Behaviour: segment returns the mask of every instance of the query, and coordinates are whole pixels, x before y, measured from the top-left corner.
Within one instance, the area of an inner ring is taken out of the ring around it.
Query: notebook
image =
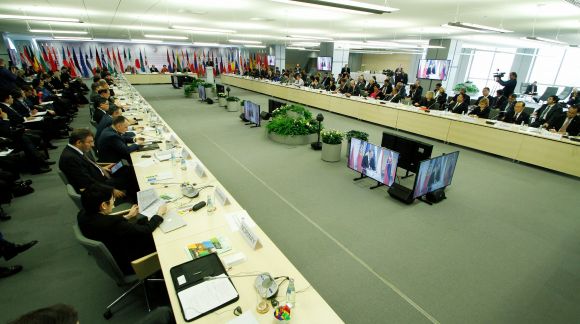
[[[158,209],[167,202],[165,200],[161,199],[154,188],[148,189],[137,192],[137,199],[140,213],[150,219],[152,217],[157,214]],[[181,216],[179,216],[175,210],[169,210],[165,216],[164,215],[164,220],[159,227],[165,233],[169,232],[181,227],[186,226],[186,223]]]

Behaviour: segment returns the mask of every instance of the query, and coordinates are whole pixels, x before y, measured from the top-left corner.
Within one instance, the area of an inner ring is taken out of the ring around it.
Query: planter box
[[[316,141],[317,137],[317,134],[304,135],[290,136],[285,136],[270,132],[268,134],[268,138],[273,141],[279,143],[289,145],[304,145],[309,144]]]
[[[342,143],[340,144],[329,144],[323,143],[322,146],[322,150],[321,157],[323,161],[330,162],[337,162],[341,160],[341,153]]]
[[[227,103],[226,98],[220,97],[218,97],[218,105],[221,107],[226,107],[227,105]]]
[[[187,98],[191,98],[192,97],[192,93],[184,93],[184,96]]]
[[[230,112],[237,112],[239,109],[240,105],[239,101],[227,101],[227,110]]]
[[[193,92],[192,95],[193,99],[199,99],[199,93],[197,92]]]

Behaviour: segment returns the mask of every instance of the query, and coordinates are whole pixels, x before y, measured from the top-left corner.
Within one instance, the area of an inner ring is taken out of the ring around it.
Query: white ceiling
[[[94,0],[51,0],[21,1],[3,0],[0,6],[0,14],[25,14],[31,16],[45,16],[79,18],[84,24],[73,24],[37,22],[27,21],[0,20],[0,30],[21,35],[33,35],[27,29],[48,29],[85,30],[94,38],[118,39],[143,38],[147,34],[188,36],[187,42],[194,41],[228,43],[228,39],[258,40],[266,44],[289,44],[294,42],[283,38],[289,35],[327,37],[335,40],[366,41],[381,41],[441,38],[451,38],[462,39],[469,43],[493,45],[500,47],[537,47],[537,43],[519,39],[525,36],[537,36],[561,40],[570,44],[580,44],[580,8],[562,0],[484,0],[358,0],[364,2],[398,8],[401,10],[388,14],[360,14],[329,9],[320,9],[265,0]],[[509,34],[483,34],[446,28],[440,25],[455,20],[514,30]],[[173,25],[180,25],[209,28],[229,29],[236,32],[226,35],[200,35],[168,28]],[[42,37],[48,34],[35,34]]]

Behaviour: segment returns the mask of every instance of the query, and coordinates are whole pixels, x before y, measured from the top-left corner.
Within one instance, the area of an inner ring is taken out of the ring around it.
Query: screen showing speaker
[[[449,72],[450,64],[451,61],[447,60],[441,60],[423,59],[420,60],[417,74],[417,78],[421,79],[440,80],[446,80]]]
[[[352,137],[351,142],[349,156],[347,164],[349,168],[369,177],[388,186],[392,185],[395,179],[398,161],[399,157],[399,153],[385,148],[379,147],[375,145]]]
[[[332,69],[332,57],[318,57],[317,60],[317,69],[320,71],[331,71]]]
[[[271,66],[275,66],[275,56],[268,55],[267,57],[268,65]]]
[[[245,102],[244,100],[244,116],[247,121],[252,123],[256,125],[256,126],[260,126],[260,106],[250,101],[246,100]]]
[[[198,89],[199,99],[202,100],[206,100],[206,88],[202,85],[198,85]]]
[[[415,180],[413,197],[417,198],[439,189],[445,188],[451,184],[455,169],[459,153],[459,151],[432,158],[421,162]]]

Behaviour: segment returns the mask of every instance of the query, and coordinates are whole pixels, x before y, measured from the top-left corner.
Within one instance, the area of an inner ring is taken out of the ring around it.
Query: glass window
[[[474,54],[472,59],[471,68],[469,72],[469,79],[474,78],[487,79],[489,75],[494,55],[493,52],[480,51],[476,50]]]
[[[558,71],[559,66],[565,52],[565,48],[559,47],[553,47],[549,48],[542,48],[538,49],[537,55],[533,66],[529,80],[536,81],[541,84],[545,84],[550,85],[554,84]]]
[[[580,60],[577,59],[580,57],[580,49],[576,48],[567,48],[561,67],[556,79],[556,84],[564,86],[576,86],[580,85]]]

